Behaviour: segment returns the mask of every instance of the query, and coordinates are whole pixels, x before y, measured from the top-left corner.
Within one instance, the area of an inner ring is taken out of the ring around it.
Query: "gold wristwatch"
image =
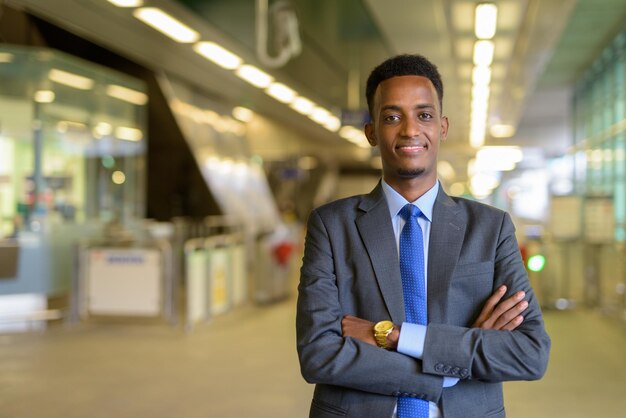
[[[376,342],[379,347],[387,349],[389,348],[387,342],[387,336],[393,331],[394,325],[391,321],[384,320],[375,324],[373,329],[374,331],[374,337]]]

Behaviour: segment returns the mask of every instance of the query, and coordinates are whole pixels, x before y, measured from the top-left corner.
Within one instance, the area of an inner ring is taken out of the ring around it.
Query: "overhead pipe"
[[[299,30],[298,21],[294,10],[290,3],[286,1],[280,1],[276,2],[268,9],[268,0],[256,0],[256,37],[257,55],[261,63],[265,66],[272,68],[278,68],[286,64],[290,58],[297,56],[301,51],[301,43],[299,35]],[[279,51],[277,56],[270,56],[268,49],[269,25],[268,20],[271,11],[276,27],[276,35],[279,41]]]

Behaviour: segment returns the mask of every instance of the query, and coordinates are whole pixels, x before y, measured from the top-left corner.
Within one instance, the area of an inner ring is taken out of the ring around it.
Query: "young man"
[[[310,417],[446,417],[505,417],[501,381],[538,379],[545,373],[550,345],[539,307],[523,266],[510,217],[505,212],[479,203],[446,195],[438,183],[436,167],[438,147],[447,136],[448,120],[442,114],[443,85],[436,67],[420,55],[400,55],[380,64],[368,78],[366,95],[372,120],[364,129],[371,146],[379,146],[383,165],[382,180],[370,194],[339,200],[314,210],[309,217],[297,307],[297,344],[303,378],[316,385]]]

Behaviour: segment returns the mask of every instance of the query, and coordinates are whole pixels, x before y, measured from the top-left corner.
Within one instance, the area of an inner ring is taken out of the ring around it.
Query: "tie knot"
[[[416,206],[412,204],[408,203],[410,204],[407,204],[401,209],[400,214],[407,222],[410,217],[415,217],[415,218],[419,217],[421,213],[420,209]]]

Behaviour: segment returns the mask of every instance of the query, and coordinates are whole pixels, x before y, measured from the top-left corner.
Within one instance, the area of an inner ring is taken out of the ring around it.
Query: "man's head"
[[[366,93],[370,110],[371,121],[365,125],[365,133],[370,145],[379,147],[385,181],[411,201],[419,196],[435,184],[437,176],[437,156],[440,142],[446,139],[448,128],[448,119],[442,115],[441,106],[443,91],[441,79],[435,66],[422,56],[402,55],[388,60],[374,69],[368,80]]]
[[[423,56],[419,55],[410,55],[406,54],[396,56],[388,59],[376,67],[369,75],[366,86],[366,97],[370,114],[373,115],[374,95],[379,84],[383,81],[393,77],[408,75],[422,76],[427,78],[431,81],[437,92],[440,110],[442,112],[443,90],[443,84],[440,75],[436,66]]]

